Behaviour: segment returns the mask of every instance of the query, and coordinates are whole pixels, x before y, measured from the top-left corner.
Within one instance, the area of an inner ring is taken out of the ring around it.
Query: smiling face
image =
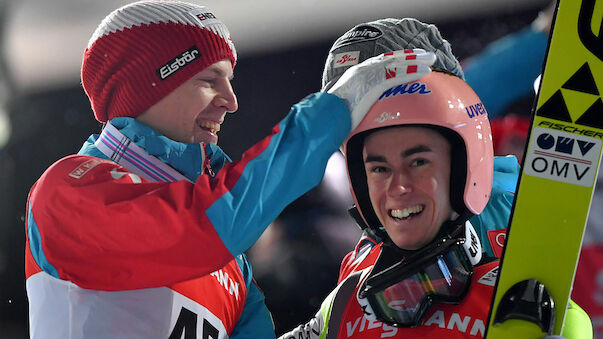
[[[451,162],[450,157],[450,145],[442,135],[432,129],[420,127],[395,127],[377,131],[367,136],[364,141],[363,154],[370,200],[376,214],[392,241],[400,248],[410,250],[419,249],[434,239],[442,224],[451,217],[452,211],[449,191]]]
[[[216,144],[218,139],[217,133],[226,113],[236,111],[238,107],[237,99],[230,84],[233,74],[232,66],[230,60],[221,60],[211,65],[195,75],[151,107],[136,119],[171,139],[180,142],[190,144],[203,142]]]

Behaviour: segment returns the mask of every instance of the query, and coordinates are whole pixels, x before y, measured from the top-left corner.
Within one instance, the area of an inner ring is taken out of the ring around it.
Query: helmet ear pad
[[[348,174],[351,184],[353,182],[352,193],[355,197],[356,206],[361,215],[364,219],[367,226],[375,231],[376,234],[383,239],[387,239],[388,237],[384,229],[381,228],[381,223],[372,207],[369,195],[367,180],[363,157],[363,152],[364,138],[376,130],[370,130],[358,134],[352,137],[347,143],[347,155],[346,153]]]
[[[411,124],[407,125],[399,125],[389,126],[378,129],[374,129],[363,132],[356,135],[349,140],[347,144],[348,155],[347,160],[348,171],[350,182],[355,183],[354,189],[356,198],[357,208],[360,209],[368,227],[373,229],[380,237],[387,238],[387,234],[381,228],[381,223],[372,207],[370,199],[366,173],[362,156],[362,152],[365,138],[372,133],[384,129],[404,126],[429,128],[434,130],[441,134],[449,143],[451,152],[450,156],[451,160],[450,185],[450,202],[454,211],[460,215],[466,215],[467,208],[464,203],[464,195],[467,171],[466,148],[462,138],[455,132],[446,128],[439,126],[420,124]]]
[[[464,200],[464,196],[467,174],[467,152],[465,144],[460,135],[453,131],[439,126],[428,126],[436,130],[448,140],[450,147],[451,170],[450,173],[450,202],[454,211],[460,215],[464,215],[467,210]]]

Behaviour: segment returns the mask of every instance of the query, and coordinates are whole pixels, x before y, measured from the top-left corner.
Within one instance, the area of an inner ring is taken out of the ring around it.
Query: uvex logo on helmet
[[[483,104],[480,102],[481,103],[472,104],[474,105],[465,106],[465,110],[469,118],[473,118],[487,113]]]

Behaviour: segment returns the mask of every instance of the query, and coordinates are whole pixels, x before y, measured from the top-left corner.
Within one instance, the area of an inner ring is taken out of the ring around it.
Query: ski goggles
[[[469,289],[475,262],[473,254],[475,250],[474,242],[473,234],[467,242],[465,237],[449,237],[442,238],[416,253],[389,267],[368,277],[359,293],[359,298],[365,298],[376,319],[393,326],[400,327],[412,327],[420,325],[432,305],[444,303],[449,304],[458,304],[465,296]],[[482,247],[478,245],[480,252]]]

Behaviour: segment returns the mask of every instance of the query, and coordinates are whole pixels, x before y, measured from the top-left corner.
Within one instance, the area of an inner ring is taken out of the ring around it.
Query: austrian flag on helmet
[[[408,125],[434,128],[450,141],[451,147],[451,168],[450,199],[453,209],[460,214],[468,211],[473,214],[480,214],[489,200],[492,185],[493,167],[493,157],[492,138],[487,114],[480,99],[465,81],[454,75],[436,70],[414,82],[383,89],[383,93],[368,111],[366,115],[344,143],[342,149],[346,159],[352,193],[358,209],[366,224],[375,229],[380,224],[370,202],[362,157],[363,141],[366,135],[378,129]]]

